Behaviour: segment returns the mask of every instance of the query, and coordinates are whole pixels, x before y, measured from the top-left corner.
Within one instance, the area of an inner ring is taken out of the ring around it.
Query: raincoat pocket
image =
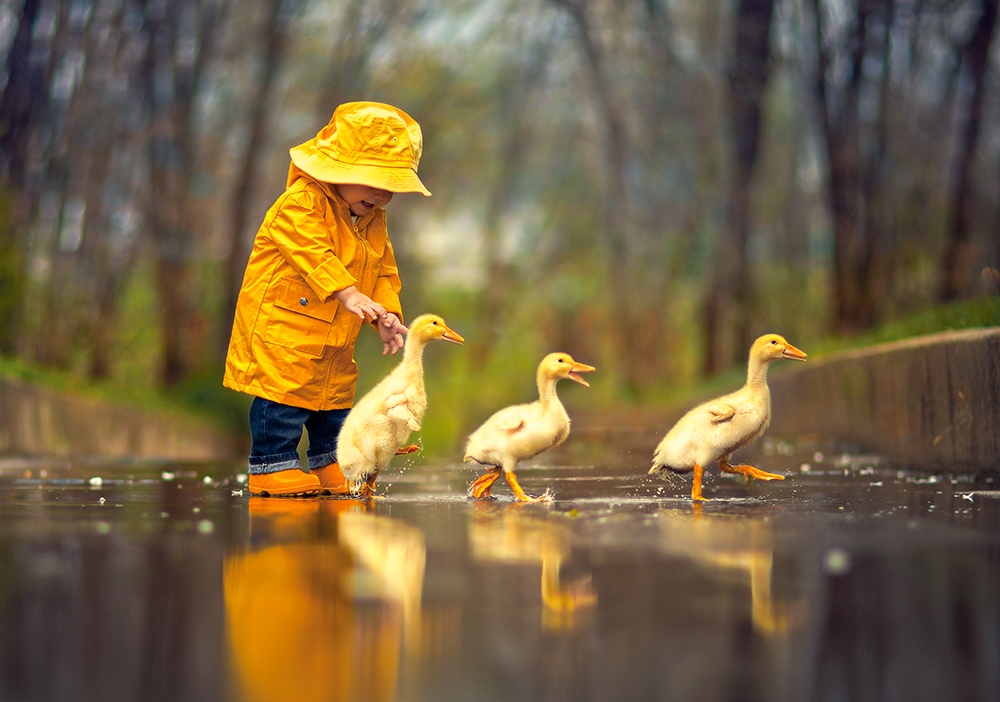
[[[293,349],[307,355],[317,357],[322,354],[339,302],[333,298],[325,302],[321,301],[313,290],[303,281],[287,277],[276,285],[276,296],[264,335],[264,342],[274,345]]]

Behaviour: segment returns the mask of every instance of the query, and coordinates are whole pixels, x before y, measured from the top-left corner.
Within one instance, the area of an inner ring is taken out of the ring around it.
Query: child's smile
[[[362,216],[375,208],[384,206],[392,199],[393,193],[388,191],[368,186],[356,184],[335,184],[334,188],[338,195],[348,203],[351,213],[357,216]]]

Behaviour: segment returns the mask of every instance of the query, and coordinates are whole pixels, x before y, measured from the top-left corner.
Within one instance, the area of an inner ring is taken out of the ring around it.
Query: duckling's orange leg
[[[415,444],[399,447],[394,454],[397,455],[405,455],[416,452],[420,450],[420,446]]]
[[[702,492],[702,487],[703,467],[696,463],[694,466],[694,476],[691,497],[693,501],[708,501],[708,498],[703,497]]]
[[[741,474],[748,480],[751,478],[762,480],[783,480],[785,476],[766,472],[745,464],[733,466],[724,460],[719,460],[720,470],[729,473]]]
[[[378,471],[376,470],[366,478],[358,494],[359,497],[364,498],[369,498],[373,497],[376,485]]]
[[[490,491],[492,486],[499,478],[503,469],[498,466],[489,469],[485,474],[474,481],[471,485],[469,491],[470,495],[476,499],[482,499],[490,496]]]
[[[518,500],[524,502],[549,502],[553,500],[548,492],[539,497],[532,497],[526,494],[519,484],[516,476],[513,471],[505,471],[504,476]]]

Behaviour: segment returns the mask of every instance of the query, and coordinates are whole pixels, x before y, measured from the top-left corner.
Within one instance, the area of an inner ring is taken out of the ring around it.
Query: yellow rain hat
[[[390,105],[374,102],[352,102],[340,105],[335,111],[329,123],[311,140],[290,149],[292,163],[310,176],[320,181],[329,183],[366,185],[395,193],[418,192],[426,196],[431,195],[416,174],[422,150],[422,135],[419,125],[405,112]]]

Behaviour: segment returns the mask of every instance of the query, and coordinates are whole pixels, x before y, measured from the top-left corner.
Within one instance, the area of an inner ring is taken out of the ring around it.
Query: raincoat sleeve
[[[402,323],[403,319],[399,297],[399,292],[401,288],[401,283],[398,273],[398,269],[391,243],[387,237],[384,252],[372,296],[373,300],[381,305],[389,312],[395,313]]]
[[[335,292],[359,283],[357,279],[349,272],[333,250],[329,227],[324,218],[324,207],[318,196],[304,190],[287,194],[278,208],[270,226],[270,233],[274,243],[285,260],[295,269],[322,300],[327,301]]]

